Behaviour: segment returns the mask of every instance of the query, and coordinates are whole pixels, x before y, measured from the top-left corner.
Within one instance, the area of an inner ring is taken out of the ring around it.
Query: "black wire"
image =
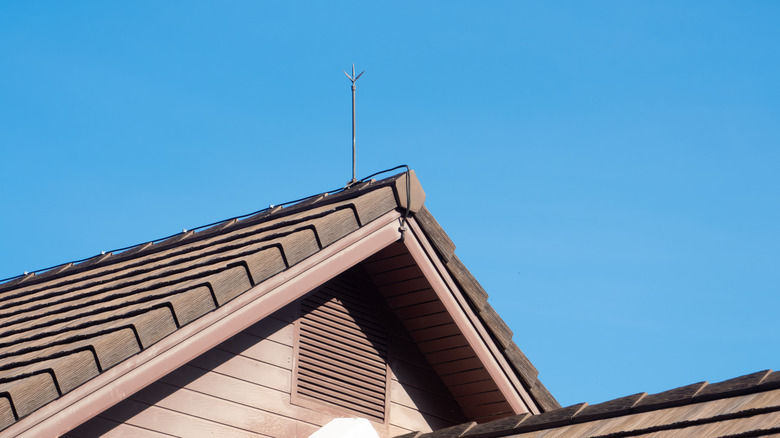
[[[319,193],[292,201],[288,201],[280,204],[276,204],[254,212],[233,217],[197,227],[165,237],[128,246],[106,252],[102,252],[101,255],[107,254],[111,254],[136,248],[149,243],[156,243],[167,240],[191,231],[196,231],[222,224],[234,220],[238,220],[268,211],[278,206],[283,207],[288,205],[295,204],[323,195],[332,195],[346,190],[348,186],[336,189]],[[30,274],[35,274],[55,269],[70,264],[78,264],[94,258],[94,256],[79,260],[68,262],[46,268],[25,272],[27,273],[9,277],[4,279],[0,279],[0,287],[4,283],[24,276]],[[407,210],[404,216],[405,221],[409,211],[409,180],[408,176],[409,170],[409,165],[400,165],[393,168],[377,172],[358,181],[363,182],[381,174],[391,172],[401,168],[405,168],[407,173]]]
[[[360,180],[360,183],[375,176],[380,174],[389,172],[403,168],[407,169],[406,170],[406,208],[404,212],[399,230],[401,233],[401,240],[403,240],[405,231],[407,231],[406,225],[408,224],[408,216],[410,212],[411,204],[411,192],[410,188],[411,184],[410,179],[410,169],[408,165],[400,165],[393,168],[378,172],[368,176]]]
[[[374,173],[374,174],[367,176],[360,180],[360,182],[364,182],[364,181],[373,177],[381,174],[390,172],[401,168],[405,168],[407,173],[408,173],[410,169],[408,165],[403,164],[393,168]]]

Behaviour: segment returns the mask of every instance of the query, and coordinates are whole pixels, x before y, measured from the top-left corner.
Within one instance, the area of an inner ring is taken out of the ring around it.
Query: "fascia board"
[[[529,412],[538,415],[540,411],[495,343],[487,332],[481,321],[468,304],[458,288],[427,239],[419,224],[412,217],[408,221],[413,236],[406,236],[403,242],[431,285],[436,294],[452,317],[458,327],[476,353],[486,370],[498,386],[501,392],[517,414]]]

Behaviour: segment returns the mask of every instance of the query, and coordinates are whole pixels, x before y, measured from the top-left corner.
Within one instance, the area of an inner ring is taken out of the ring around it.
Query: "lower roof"
[[[654,394],[640,393],[593,405],[582,403],[546,412],[539,415],[522,414],[481,424],[471,422],[428,433],[417,432],[403,435],[402,438],[472,438],[515,437],[533,438],[540,437],[600,437],[607,438],[630,437],[678,437],[682,436],[701,437],[754,437],[780,433],[780,373],[767,370],[716,383],[701,382]]]

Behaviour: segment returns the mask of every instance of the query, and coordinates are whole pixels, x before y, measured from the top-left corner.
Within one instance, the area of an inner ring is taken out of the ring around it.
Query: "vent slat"
[[[386,338],[384,334],[385,330],[372,327],[368,324],[366,324],[364,319],[355,317],[351,315],[340,313],[328,308],[320,308],[309,313],[307,320],[312,318],[321,320],[324,323],[333,325],[342,326],[349,328],[365,337],[375,339],[380,341]]]
[[[360,318],[368,324],[378,330],[382,331],[382,325],[377,323],[374,318],[377,313],[378,303],[364,303],[349,299],[342,295],[335,296],[322,296],[312,297],[312,300],[307,299],[303,303],[304,308],[309,308],[311,309],[323,306],[330,308],[339,312],[351,315],[350,318]]]
[[[384,395],[383,388],[377,388],[373,391],[361,387],[362,382],[354,379],[350,379],[346,376],[340,375],[336,377],[328,377],[328,370],[321,370],[318,372],[312,371],[316,368],[311,367],[311,370],[302,371],[299,375],[300,380],[307,380],[315,384],[329,387],[334,391],[341,392],[346,396],[350,396],[358,398],[370,403],[381,404],[384,399]]]
[[[385,360],[384,361],[385,354],[379,352],[375,349],[352,342],[345,343],[343,339],[332,339],[323,337],[323,331],[312,330],[312,327],[301,327],[301,343],[307,345],[320,351],[322,355],[329,356],[342,353],[335,353],[334,350],[341,350],[347,360],[354,361],[358,361],[370,364],[374,364],[379,368],[384,368]]]
[[[385,385],[378,379],[382,376],[378,374],[368,376],[362,373],[352,371],[348,369],[335,369],[331,366],[327,366],[328,364],[318,360],[317,358],[302,356],[301,361],[304,365],[298,372],[303,372],[309,370],[313,372],[322,373],[331,376],[346,379],[352,381],[357,385],[363,385],[355,390],[362,391],[364,386],[366,391],[384,391]]]
[[[313,346],[299,350],[301,358],[309,358],[315,361],[319,361],[327,363],[333,366],[340,367],[351,370],[356,373],[362,374],[369,378],[377,378],[384,373],[384,368],[380,366],[381,362],[373,361],[366,362],[362,360],[358,361],[334,354],[330,351],[320,349]]]
[[[301,323],[302,329],[319,334],[324,337],[329,335],[334,330],[340,331],[342,335],[347,338],[342,342],[350,345],[363,346],[363,349],[374,352],[383,356],[387,348],[382,339],[367,337],[362,333],[349,327],[340,326],[324,319],[312,318]]]
[[[341,321],[344,321],[358,328],[367,332],[376,334],[380,337],[384,337],[383,334],[385,331],[383,326],[376,323],[374,319],[375,315],[368,315],[353,311],[349,313],[345,310],[343,304],[330,301],[322,304],[315,308],[307,308],[304,304],[304,309],[311,314],[326,315],[331,318],[337,318]]]
[[[345,273],[315,291],[301,301],[301,317],[297,326],[298,346],[298,359],[296,363],[296,391],[299,395],[322,402],[361,416],[383,421],[385,416],[385,403],[387,391],[387,336],[376,301],[378,294],[374,288],[359,271],[353,269]]]
[[[351,411],[364,414],[373,418],[384,419],[384,409],[381,410],[377,407],[372,410],[372,406],[367,406],[364,404],[352,402],[344,398],[340,395],[320,386],[311,385],[299,390],[300,394],[309,396],[316,399],[327,402],[338,407],[345,408]]]

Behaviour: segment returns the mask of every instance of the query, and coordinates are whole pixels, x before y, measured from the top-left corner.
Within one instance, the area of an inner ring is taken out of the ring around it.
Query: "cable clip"
[[[405,237],[405,232],[409,230],[406,226],[406,218],[401,218],[401,224],[398,230],[401,234],[400,241],[403,242]]]

